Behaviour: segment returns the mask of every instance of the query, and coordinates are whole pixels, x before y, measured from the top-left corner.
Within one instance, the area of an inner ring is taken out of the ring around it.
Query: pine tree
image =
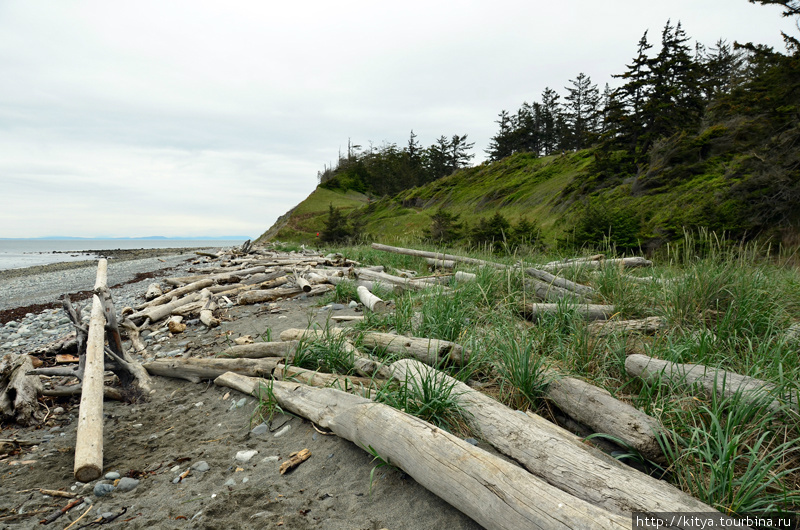
[[[562,143],[563,123],[563,118],[559,101],[560,95],[550,88],[546,87],[542,94],[541,111],[541,143],[542,149],[545,155],[551,154],[561,147]]]
[[[564,115],[568,131],[567,146],[573,149],[581,149],[590,145],[597,132],[598,109],[600,97],[597,85],[592,85],[590,77],[581,72],[574,80],[570,80],[572,86],[567,88],[568,93],[565,98],[566,102]]]

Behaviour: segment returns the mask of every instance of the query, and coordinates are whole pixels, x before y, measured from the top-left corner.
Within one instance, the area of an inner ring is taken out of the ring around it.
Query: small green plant
[[[546,370],[545,358],[539,351],[539,344],[531,334],[518,331],[507,327],[501,329],[494,334],[490,343],[494,347],[491,356],[499,361],[496,366],[500,376],[500,389],[502,402],[517,410],[534,409],[538,408],[540,399],[544,394],[552,377]]]
[[[256,423],[270,423],[276,414],[283,414],[284,412],[280,406],[274,392],[272,381],[265,385],[261,384],[257,390],[257,394],[258,404],[251,418],[251,427]]]
[[[449,381],[435,370],[428,370],[423,372],[407,376],[404,380],[395,385],[386,385],[378,393],[375,400],[424,420],[449,432],[464,434],[469,434],[468,422],[471,416],[457,400],[457,394],[453,394],[456,380]]]
[[[372,486],[374,482],[374,477],[376,470],[385,467],[396,469],[398,468],[390,463],[389,459],[385,459],[369,444],[365,449],[362,445],[362,448],[373,456],[372,462],[379,462],[370,470],[369,493],[370,499],[372,494]]]
[[[292,363],[295,366],[312,370],[347,375],[354,373],[354,352],[346,337],[343,333],[337,333],[328,324],[316,338],[305,338],[299,341]]]

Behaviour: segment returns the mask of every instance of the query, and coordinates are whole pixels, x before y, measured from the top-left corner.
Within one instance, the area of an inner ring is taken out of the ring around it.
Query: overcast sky
[[[583,71],[601,88],[635,56],[637,42],[646,29],[655,45],[666,20],[681,21],[689,37],[711,46],[717,40],[764,43],[783,50],[780,31],[797,32],[790,20],[780,18],[780,8],[751,5],[745,0],[624,0],[338,1],[106,1],[0,0],[0,237],[80,236],[85,237],[258,235],[315,189],[317,171],[334,161],[349,139],[358,144],[405,143],[412,128],[426,147],[441,135],[468,134],[478,161],[497,127],[494,121],[501,110],[515,111],[523,101],[536,101],[547,85],[564,94],[569,81]]]

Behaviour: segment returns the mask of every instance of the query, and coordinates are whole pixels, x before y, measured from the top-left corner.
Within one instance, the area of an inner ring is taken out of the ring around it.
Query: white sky
[[[349,139],[358,144],[393,142],[404,145],[412,128],[425,147],[441,135],[468,134],[478,161],[498,127],[494,122],[501,110],[515,111],[523,101],[535,101],[547,85],[561,92],[578,73],[585,72],[601,89],[632,60],[641,34],[648,28],[650,42],[657,45],[666,20],[681,21],[689,37],[710,46],[719,38],[767,44],[783,50],[780,29],[795,35],[794,22],[780,17],[780,8],[751,5],[745,0],[589,0],[375,1],[357,0],[280,2],[187,0],[119,2],[99,1],[0,0],[0,237],[80,236],[85,237],[258,235],[315,188],[317,171],[334,161]]]

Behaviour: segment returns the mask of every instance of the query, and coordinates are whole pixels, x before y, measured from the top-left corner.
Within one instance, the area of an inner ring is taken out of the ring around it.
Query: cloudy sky
[[[497,127],[494,121],[501,110],[515,111],[523,101],[535,101],[547,85],[563,94],[570,80],[583,71],[601,88],[633,58],[638,40],[646,29],[655,44],[667,19],[680,20],[689,36],[710,46],[719,38],[783,47],[779,31],[796,32],[792,22],[781,18],[778,8],[752,5],[745,0],[564,0],[559,2],[535,0],[405,0],[401,2],[355,0],[278,2],[234,0],[139,0],[135,2],[23,0],[0,1],[0,237],[80,236],[85,237],[258,235],[315,188],[317,171],[334,161],[349,139],[359,144],[405,143],[412,128],[425,146],[441,135],[468,134],[478,161]]]

